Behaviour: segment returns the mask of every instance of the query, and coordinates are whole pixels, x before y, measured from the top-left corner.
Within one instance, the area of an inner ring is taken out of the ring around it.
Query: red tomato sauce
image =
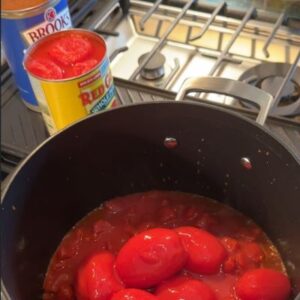
[[[45,79],[55,80],[72,78],[87,73],[100,63],[104,56],[106,51],[106,47],[104,43],[97,34],[86,32],[72,30],[70,31],[63,31],[46,37],[38,42],[31,50],[25,62],[26,69],[33,75]]]
[[[117,198],[107,201],[86,216],[67,233],[51,259],[44,282],[44,300],[76,300],[74,283],[78,270],[86,258],[100,251],[108,251],[114,255],[118,254],[122,246],[126,243],[128,239],[139,233],[152,228],[167,228],[171,229],[184,226],[191,226],[205,230],[217,237],[226,250],[227,256],[219,271],[215,274],[207,275],[201,275],[182,269],[179,274],[205,283],[214,291],[217,300],[226,299],[236,299],[234,287],[238,279],[247,271],[257,268],[269,268],[285,273],[285,269],[279,253],[263,231],[250,219],[230,207],[205,197],[179,192],[151,191]],[[156,287],[147,291],[154,292]]]

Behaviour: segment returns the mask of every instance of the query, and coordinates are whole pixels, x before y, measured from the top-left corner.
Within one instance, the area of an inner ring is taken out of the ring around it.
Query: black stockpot
[[[30,155],[14,175],[3,197],[1,233],[2,237],[2,280],[6,292],[12,300],[27,300],[40,299],[44,275],[51,256],[67,231],[80,219],[107,199],[122,195],[155,189],[164,190],[176,190],[208,196],[231,206],[252,218],[262,227],[278,248],[285,262],[290,277],[294,285],[294,296],[300,289],[300,165],[295,156],[264,128],[252,121],[222,109],[191,102],[159,102],[141,104],[118,108],[95,115],[77,123],[48,140]]]

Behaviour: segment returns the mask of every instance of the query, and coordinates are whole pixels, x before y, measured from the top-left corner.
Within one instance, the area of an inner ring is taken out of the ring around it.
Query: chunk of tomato
[[[97,65],[98,61],[95,59],[91,59],[81,62],[76,62],[72,68],[72,70],[70,76],[76,76],[84,74],[91,70]]]
[[[227,236],[220,238],[220,241],[225,248],[229,254],[236,252],[240,247],[240,246],[239,242],[235,239]]]
[[[225,248],[215,236],[204,230],[193,227],[180,227],[175,229],[178,233],[181,238],[183,245],[185,249],[188,254],[188,258],[186,266],[186,269],[193,272],[201,274],[213,274],[218,273],[222,264],[226,258],[227,254]]]
[[[76,63],[84,60],[88,57],[92,50],[92,46],[90,42],[84,37],[79,34],[70,34],[72,35],[62,37],[53,42],[49,47],[48,53],[50,57],[58,62],[64,66],[69,66]]]
[[[36,58],[28,61],[27,65],[27,69],[34,75],[35,75],[44,79],[62,79],[63,77],[63,70],[54,62],[49,59],[41,58]]]
[[[258,264],[261,263],[264,257],[264,254],[261,248],[258,243],[252,242],[244,242],[243,245],[243,251],[251,262]]]
[[[118,277],[114,269],[114,265],[115,259],[111,253],[107,252],[100,252],[90,257],[81,267],[78,272],[77,280],[76,285],[76,292],[77,300],[109,300],[114,292],[116,292],[124,288],[123,284]]]
[[[116,260],[116,268],[122,280],[123,280],[127,287],[144,288],[148,288],[153,286],[168,278],[180,270],[186,264],[187,255],[183,247],[180,239],[177,233],[173,230],[161,228],[154,228],[140,233],[128,240],[128,241],[121,249]]]

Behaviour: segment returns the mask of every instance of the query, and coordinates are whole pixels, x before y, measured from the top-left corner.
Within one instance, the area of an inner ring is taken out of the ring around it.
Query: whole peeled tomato
[[[76,33],[71,33],[68,35],[66,34],[62,37],[54,41],[49,47],[48,53],[50,57],[58,62],[64,66],[69,66],[87,59],[92,50],[92,44],[88,41],[86,37],[80,34]]]
[[[248,270],[260,267],[261,264],[264,258],[264,253],[261,247],[258,243],[254,242],[244,241],[238,241],[230,237],[224,237],[219,240],[225,248],[227,252],[228,256],[223,264],[223,271],[226,273],[231,273],[236,272],[243,273]]]
[[[290,282],[286,275],[280,272],[271,269],[261,268],[252,270],[251,270],[243,274],[236,284],[236,293],[240,300],[285,300],[289,297],[291,290]]]
[[[123,289],[116,293],[112,296],[111,300],[158,300],[158,298],[152,294],[143,290],[135,289]]]
[[[216,295],[210,287],[204,283],[198,280],[190,279],[186,277],[181,276],[169,280],[161,284],[157,289],[155,295],[161,300],[216,300]]]
[[[107,252],[100,252],[90,257],[80,268],[77,275],[76,292],[77,300],[109,300],[114,292],[116,292],[124,288],[122,283],[115,272],[114,267],[115,257],[111,253]]]
[[[254,242],[245,242],[243,243],[242,244],[242,248],[245,254],[249,260],[253,263],[257,264],[261,263],[264,257],[264,254],[261,248],[258,243]]]
[[[218,273],[222,264],[226,258],[227,254],[225,248],[221,243],[215,236],[204,230],[193,227],[180,227],[175,229],[181,238],[183,245],[185,249],[188,254],[188,258],[186,266],[185,266],[187,270],[197,273],[206,275]]]
[[[62,79],[64,75],[63,74],[63,70],[54,62],[49,59],[43,58],[35,58],[28,61],[27,66],[28,70],[34,75],[40,77],[44,79],[53,79],[57,80],[58,79]]]
[[[127,242],[121,249],[116,260],[116,268],[120,277],[127,287],[144,288],[148,288],[153,286],[168,278],[183,268],[186,262],[187,256],[180,239],[177,233],[173,230],[161,228],[157,228],[155,229],[151,229],[138,234],[127,241]]]
[[[72,76],[77,76],[85,73],[91,70],[97,65],[98,61],[95,59],[89,59],[82,62],[75,63],[73,66],[71,73]]]

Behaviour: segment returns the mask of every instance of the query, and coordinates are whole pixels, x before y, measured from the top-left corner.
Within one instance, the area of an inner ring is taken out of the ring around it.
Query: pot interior
[[[297,293],[300,289],[300,241],[299,237],[300,219],[300,165],[288,151],[268,133],[253,123],[224,110],[187,102],[182,103],[165,102],[142,104],[120,108],[92,116],[76,124],[49,140],[32,155],[18,172],[4,196],[1,231],[2,239],[2,276],[5,287],[12,300],[40,299],[42,292],[42,283],[49,260],[65,233],[80,219],[104,201],[117,196],[156,189],[163,190],[175,190],[203,195],[210,197],[234,207],[256,221],[265,231],[281,253]],[[166,137],[176,139],[177,147],[174,142],[168,148],[164,143]],[[252,166],[241,163],[241,158],[247,158]]]

